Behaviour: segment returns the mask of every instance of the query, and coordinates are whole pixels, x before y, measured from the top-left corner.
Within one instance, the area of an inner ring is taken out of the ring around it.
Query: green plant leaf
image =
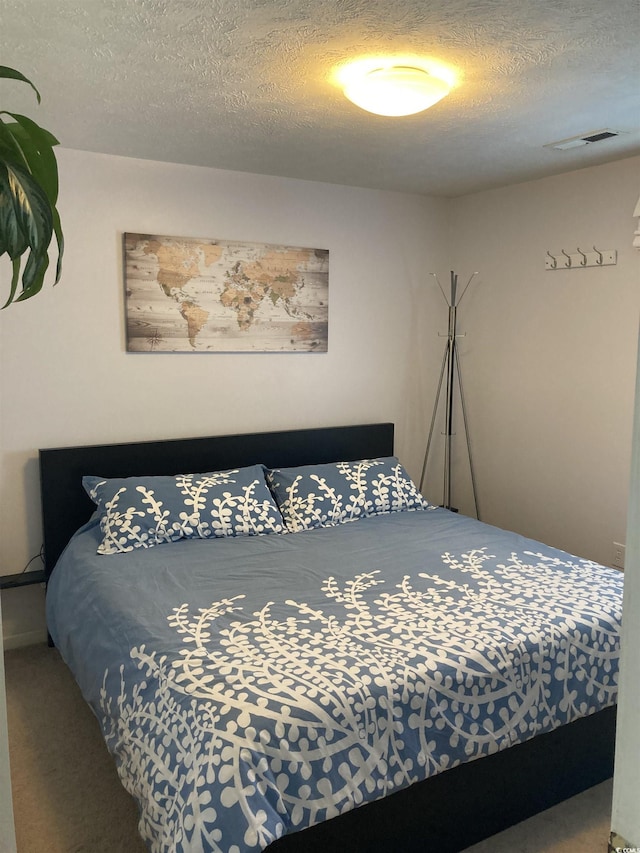
[[[48,247],[52,237],[53,229],[53,222],[50,203],[46,194],[31,174],[19,166],[12,164],[6,164],[9,187],[12,197],[16,217],[22,230],[26,234],[30,246],[36,251],[40,251],[42,247]]]
[[[9,296],[5,305],[30,298],[41,290],[49,264],[49,247],[55,233],[58,251],[55,284],[60,280],[64,242],[60,219],[56,206],[58,193],[58,169],[53,147],[59,143],[55,136],[24,115],[0,110],[0,256],[7,254],[12,264],[12,275]],[[40,103],[40,94],[31,81],[15,69],[0,65],[0,77],[25,82],[33,89]],[[22,269],[22,258],[27,253],[26,261]],[[4,116],[10,117],[13,121],[5,121]]]
[[[12,113],[5,113],[14,119],[16,123],[3,123],[4,130],[11,138],[14,150],[20,154],[20,164],[25,166],[46,193],[52,206],[56,204],[58,192],[58,176],[57,163],[53,150],[53,146],[59,144],[56,138],[27,117]]]
[[[6,251],[13,262],[29,248],[30,252],[22,273],[22,291],[17,300],[29,298],[41,289],[45,273],[49,263],[48,250],[54,230],[54,219],[52,208],[46,195],[30,173],[15,164],[5,164],[4,173],[0,172],[0,185],[2,216],[2,222],[8,236]],[[9,299],[4,307],[14,300],[16,291],[14,262],[14,272]]]
[[[26,83],[34,90],[39,104],[41,101],[41,97],[39,91],[29,79],[15,69],[8,67],[0,66],[0,78],[5,78],[18,80]]]
[[[61,226],[60,218],[57,210],[54,206],[52,210],[54,232],[56,237],[58,252],[58,256],[56,266],[56,271],[54,285],[57,284],[60,279],[62,268],[62,260],[64,252],[64,238]]]
[[[41,290],[44,282],[44,278],[49,264],[48,252],[41,253],[37,253],[32,249],[27,259],[22,276],[22,290],[16,301],[23,301],[33,296]]]
[[[40,126],[31,119],[23,115],[7,111],[0,111],[3,113],[12,117],[17,122],[24,125],[25,129],[34,139],[41,138],[45,147],[53,147],[60,144],[58,139],[51,132]]]
[[[12,123],[8,123],[2,119],[2,113],[0,113],[0,157],[3,162],[23,163],[23,157],[21,149],[17,143],[14,135],[11,130]]]
[[[29,245],[28,238],[21,228],[20,223],[15,214],[13,195],[9,182],[6,166],[2,164],[0,168],[0,256],[6,253],[12,261],[19,258],[27,249]]]
[[[4,308],[8,306],[13,300],[18,287],[20,268],[20,257],[16,257],[12,262],[13,271],[12,272],[12,277],[9,296],[3,307]]]

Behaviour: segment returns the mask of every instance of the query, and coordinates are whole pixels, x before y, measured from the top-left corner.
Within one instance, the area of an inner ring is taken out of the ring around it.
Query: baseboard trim
[[[36,630],[15,635],[4,636],[2,645],[5,651],[18,648],[45,643],[47,642],[47,633],[39,630]]]

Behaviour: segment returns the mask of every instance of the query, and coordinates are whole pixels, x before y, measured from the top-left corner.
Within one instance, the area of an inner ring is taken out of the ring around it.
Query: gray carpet
[[[5,652],[7,706],[11,772],[18,853],[143,853],[146,849],[137,832],[137,806],[120,784],[113,762],[102,740],[97,721],[84,701],[76,684],[56,650],[40,645]]]
[[[137,810],[133,801],[120,785],[114,766],[101,737],[97,721],[83,700],[74,680],[55,650],[41,645],[5,652],[11,771],[18,853],[142,853],[146,849],[137,833]],[[468,853],[606,853],[610,828],[611,782],[607,782],[469,849]]]

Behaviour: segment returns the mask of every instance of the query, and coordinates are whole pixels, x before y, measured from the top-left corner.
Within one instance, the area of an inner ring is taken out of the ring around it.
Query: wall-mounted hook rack
[[[587,267],[614,265],[617,263],[617,250],[600,250],[593,246],[593,251],[584,251],[577,247],[575,254],[561,249],[557,255],[554,255],[547,250],[545,257],[545,270],[583,269]]]

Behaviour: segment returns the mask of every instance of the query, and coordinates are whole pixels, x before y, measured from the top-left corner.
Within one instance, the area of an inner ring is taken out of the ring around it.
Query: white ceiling
[[[44,100],[39,108],[28,86],[0,80],[0,107],[27,114],[54,133],[67,148],[313,180],[450,197],[640,154],[640,3],[636,0],[263,0],[0,0],[0,64],[17,68],[36,83]],[[403,118],[382,118],[362,111],[346,100],[331,78],[335,68],[346,61],[374,54],[429,57],[456,69],[459,80],[452,94],[423,114]],[[624,132],[617,138],[563,152],[544,147],[548,143],[606,128]]]

